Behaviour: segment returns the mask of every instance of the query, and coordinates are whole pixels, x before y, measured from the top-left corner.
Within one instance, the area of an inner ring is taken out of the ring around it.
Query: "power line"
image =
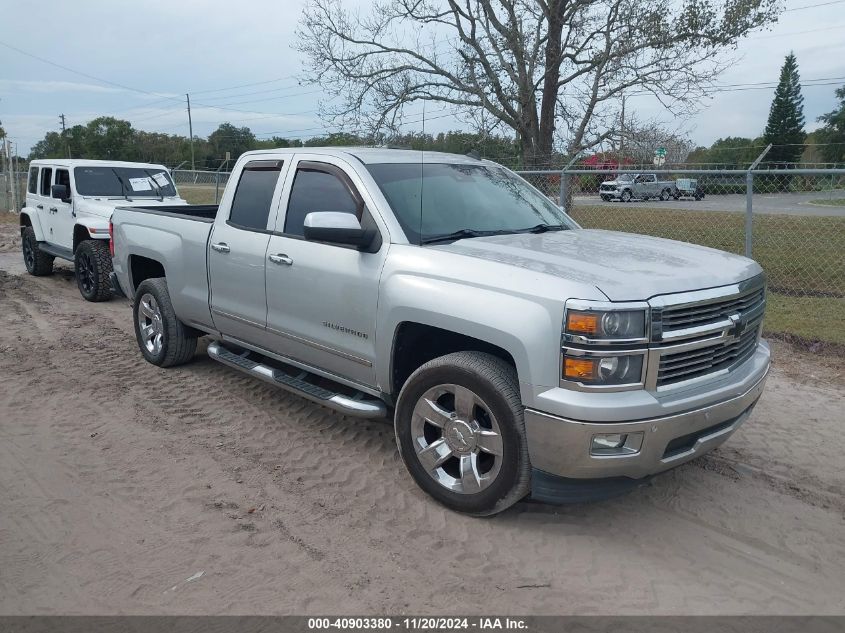
[[[785,9],[783,12],[789,12],[798,11],[802,10],[828,6],[838,4],[842,4],[845,0],[835,0],[827,2]]]
[[[33,54],[4,42],[0,40],[0,45],[24,55],[45,63],[67,71],[99,82],[131,91],[154,96],[175,101],[180,101],[180,99],[133,87],[97,77]]]
[[[296,75],[288,75],[283,77],[264,81],[256,82],[221,88],[211,89],[207,90],[193,91],[192,94],[205,94],[214,92],[218,92],[237,89],[259,85],[264,85],[287,79],[294,78]]]

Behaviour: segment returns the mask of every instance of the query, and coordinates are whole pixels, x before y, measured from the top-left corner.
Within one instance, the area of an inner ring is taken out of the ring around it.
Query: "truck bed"
[[[121,209],[136,212],[178,217],[185,219],[212,223],[214,221],[219,205],[161,205],[159,206],[146,206],[118,207]]]

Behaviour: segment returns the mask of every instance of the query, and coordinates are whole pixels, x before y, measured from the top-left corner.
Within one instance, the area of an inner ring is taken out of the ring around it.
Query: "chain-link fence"
[[[4,172],[0,174],[0,211],[18,211],[24,206],[27,182],[27,172],[20,172],[13,174],[11,180],[8,172]],[[17,197],[13,196],[13,186]],[[17,208],[14,208],[16,199],[17,203]]]
[[[766,330],[800,336],[808,340],[845,344],[845,169],[648,171],[622,170],[611,172],[572,168],[566,171],[524,172],[520,174],[558,203],[562,204],[583,227],[633,232],[689,242],[754,257],[767,273],[770,296]]]
[[[173,170],[171,173],[180,195],[192,204],[214,204],[218,203],[229,177],[230,172],[219,171]]]

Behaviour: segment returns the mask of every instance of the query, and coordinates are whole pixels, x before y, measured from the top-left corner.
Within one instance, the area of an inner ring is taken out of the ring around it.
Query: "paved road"
[[[845,217],[845,207],[825,206],[811,203],[812,200],[835,199],[845,198],[845,190],[803,193],[759,194],[754,195],[754,213],[814,216]],[[646,202],[636,201],[627,204],[625,206],[725,212],[745,212],[746,198],[744,194],[729,194],[725,195],[708,195],[702,201],[683,200],[663,202],[651,200]],[[622,204],[616,201],[605,202],[596,195],[591,196],[576,196],[574,200],[576,206],[612,206]]]

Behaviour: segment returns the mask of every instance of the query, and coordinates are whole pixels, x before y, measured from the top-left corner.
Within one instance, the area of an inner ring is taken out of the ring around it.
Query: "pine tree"
[[[796,56],[791,52],[786,58],[781,70],[779,83],[776,89],[764,135],[765,142],[772,144],[772,148],[766,158],[766,162],[781,164],[799,162],[804,149],[803,143],[806,137],[804,130],[803,100]]]

